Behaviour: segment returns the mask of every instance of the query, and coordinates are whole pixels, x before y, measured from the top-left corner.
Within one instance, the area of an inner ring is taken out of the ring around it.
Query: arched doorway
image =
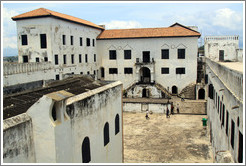
[[[150,83],[151,79],[151,74],[150,69],[146,67],[142,67],[140,70],[140,82],[145,83]]]
[[[176,86],[172,86],[172,94],[177,94],[178,88]]]
[[[200,90],[199,88],[198,95],[198,99],[205,99],[205,90],[201,88]]]
[[[90,146],[90,142],[89,137],[85,137],[82,144],[82,162],[85,163],[89,163],[91,161]]]

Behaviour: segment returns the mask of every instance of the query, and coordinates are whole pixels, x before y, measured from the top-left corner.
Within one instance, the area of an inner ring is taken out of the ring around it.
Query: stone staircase
[[[154,86],[158,89],[162,91],[167,97],[167,98],[171,98],[172,96],[172,94],[168,92],[169,91],[165,89],[167,88],[165,88],[161,85],[159,83],[155,83]]]
[[[195,100],[196,98],[196,85],[197,84],[194,83],[190,84],[183,89],[182,90],[178,95],[178,97],[183,97],[183,98]]]

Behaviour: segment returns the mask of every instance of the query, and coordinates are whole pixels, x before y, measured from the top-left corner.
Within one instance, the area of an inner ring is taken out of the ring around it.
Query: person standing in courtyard
[[[174,112],[174,106],[172,101],[171,106],[171,113],[173,116]]]
[[[168,106],[167,107],[166,114],[166,118],[170,118]]]
[[[177,104],[177,112],[179,115],[179,104]]]
[[[145,116],[148,121],[149,117],[149,115],[148,117],[149,111],[147,109],[146,114],[146,116]]]

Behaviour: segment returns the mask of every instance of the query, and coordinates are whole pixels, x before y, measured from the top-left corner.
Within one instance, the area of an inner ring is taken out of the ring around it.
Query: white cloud
[[[4,36],[3,39],[3,48],[8,48],[9,47],[15,49],[17,48],[17,37],[15,36],[10,37]]]
[[[122,21],[112,20],[114,21],[100,23],[100,25],[105,25],[106,27],[106,29],[122,29],[137,28],[141,28],[143,27],[139,22],[135,21]]]
[[[225,9],[219,9],[215,11],[215,15],[212,19],[212,24],[216,26],[219,26],[234,30],[239,29],[242,27],[242,16],[234,11],[228,8],[223,8]]]

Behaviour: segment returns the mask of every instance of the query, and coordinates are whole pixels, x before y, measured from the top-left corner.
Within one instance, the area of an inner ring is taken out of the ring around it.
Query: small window
[[[109,124],[107,121],[104,126],[104,146],[106,146],[109,142],[110,141],[109,134]]]
[[[231,120],[231,145],[234,150],[234,136],[235,124],[233,120]]]
[[[82,56],[83,55],[79,54],[79,63],[82,63]]]
[[[85,55],[85,63],[89,62],[88,61],[88,57],[86,53]]]
[[[118,74],[118,69],[116,68],[109,68],[109,74]]]
[[[73,44],[73,36],[70,36],[71,44],[72,46]]]
[[[81,36],[80,38],[80,46],[84,45],[83,44],[83,41]]]
[[[94,54],[94,62],[96,62],[96,54]]]
[[[176,68],[176,74],[185,74],[185,68]]]
[[[55,121],[57,120],[56,108],[54,103],[51,114],[54,122]]]
[[[213,93],[214,91],[213,85],[211,84],[209,84],[209,93],[208,91],[209,94],[208,95],[210,99],[213,99],[214,95]]]
[[[229,121],[229,113],[227,109],[226,116],[226,134],[228,137],[228,129],[229,123],[228,125]]]
[[[185,49],[178,49],[178,59],[185,59]]]
[[[47,43],[46,34],[40,34],[40,40],[41,48],[47,48]]]
[[[64,35],[62,35],[63,45],[66,45],[66,36]]]
[[[95,45],[95,39],[92,40],[93,44],[93,48]]]
[[[222,126],[224,126],[224,122],[225,110],[225,105],[223,103],[222,116]]]
[[[86,39],[87,43],[87,46],[90,46],[90,38],[88,38]]]
[[[169,59],[169,49],[163,49],[161,50],[162,54],[162,59]]]
[[[124,59],[131,59],[131,50],[124,50]]]
[[[55,65],[58,65],[58,55],[55,55]]]
[[[209,75],[205,74],[205,84],[208,84],[208,76]]]
[[[21,35],[22,45],[28,45],[27,35]]]
[[[96,71],[94,69],[93,74],[96,75]]]
[[[124,74],[132,74],[133,73],[133,69],[131,68],[124,68]]]
[[[48,57],[44,57],[44,61],[47,62],[48,61]]]
[[[111,60],[115,60],[116,58],[116,50],[109,50],[109,59]]]
[[[90,142],[89,137],[85,137],[82,144],[82,162],[85,163],[89,163],[91,161],[90,146]]]
[[[66,55],[63,55],[63,63],[66,64]]]
[[[117,114],[115,118],[115,135],[117,135],[119,133],[120,129],[119,115]]]
[[[56,75],[56,80],[61,80],[59,78],[59,74]]]
[[[87,75],[90,75],[90,73],[91,72],[87,71]]]
[[[161,73],[164,74],[169,74],[169,68],[161,68]]]
[[[72,54],[71,57],[71,63],[74,64],[74,54]]]
[[[40,62],[40,61],[39,57],[36,57],[36,62]]]

